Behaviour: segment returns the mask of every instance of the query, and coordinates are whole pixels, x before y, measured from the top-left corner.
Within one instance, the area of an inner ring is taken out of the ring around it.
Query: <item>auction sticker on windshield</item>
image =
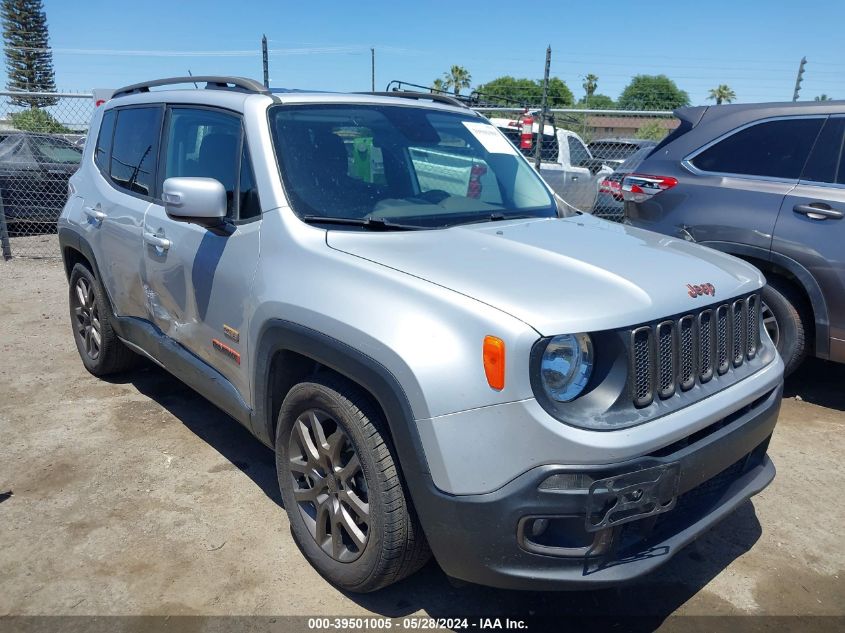
[[[492,124],[464,121],[462,123],[475,138],[481,143],[485,150],[491,153],[516,154],[516,149],[511,142],[498,131]]]

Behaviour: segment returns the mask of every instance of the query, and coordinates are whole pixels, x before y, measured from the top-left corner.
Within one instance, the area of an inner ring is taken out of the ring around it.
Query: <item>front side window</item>
[[[166,140],[165,159],[162,180],[173,177],[199,177],[212,178],[220,182],[226,190],[228,214],[232,215],[235,203],[235,194],[239,170],[241,149],[241,121],[238,116],[207,109],[174,107],[171,111],[165,136]]]
[[[279,105],[270,109],[271,130],[282,177],[293,209],[299,216],[357,220],[381,219],[421,228],[435,228],[508,216],[556,217],[555,204],[546,187],[513,145],[493,125],[478,117],[402,105]]]
[[[845,184],[845,157],[842,152],[845,148],[845,117],[832,117],[827,121],[814,146],[803,172],[801,179],[805,181],[827,183]]]
[[[238,190],[238,219],[245,220],[257,217],[261,214],[261,208],[257,185],[256,184],[250,156],[246,142],[244,142],[241,158],[241,163]]]
[[[800,119],[781,119],[756,124],[741,130],[716,143],[693,158],[691,162],[696,168],[708,172],[793,179],[798,179],[823,123],[824,118],[804,118]]]
[[[145,196],[151,196],[153,192],[162,109],[157,106],[119,109],[113,139],[110,166],[110,175],[115,185],[128,191]]]

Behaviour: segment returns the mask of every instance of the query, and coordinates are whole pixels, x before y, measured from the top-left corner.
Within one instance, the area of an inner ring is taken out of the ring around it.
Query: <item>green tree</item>
[[[594,94],[597,87],[597,83],[599,78],[595,75],[591,73],[584,77],[584,81],[582,85],[585,91],[585,101],[590,99]]]
[[[35,108],[11,114],[9,118],[13,127],[19,130],[43,133],[70,133],[72,131],[55,120],[46,110]]]
[[[726,84],[721,84],[715,88],[710,90],[708,98],[716,101],[716,105],[720,105],[724,102],[729,103],[733,102],[736,98],[735,92]]]
[[[471,75],[468,70],[461,66],[453,65],[447,73],[444,73],[443,82],[443,88],[447,90],[453,90],[456,97],[460,94],[461,89],[470,87],[471,83]]]
[[[0,7],[0,15],[2,22],[7,75],[7,88],[12,91],[54,92],[56,88],[46,17],[41,0],[2,0]],[[14,105],[36,108],[55,104],[58,100],[54,97],[13,97],[11,100]]]
[[[433,80],[430,90],[432,92],[439,93],[445,91],[444,81],[439,78]]]
[[[623,91],[618,100],[618,105],[621,109],[632,110],[670,110],[689,105],[689,95],[678,87],[675,82],[664,75],[636,75]]]
[[[482,94],[484,102],[505,106],[516,103],[528,106],[540,106],[542,99],[542,80],[533,80],[525,78],[515,78],[511,76],[503,76],[477,87],[476,91]],[[574,98],[566,83],[557,77],[549,79],[548,99],[550,107],[564,107],[571,106],[574,102]]]
[[[612,109],[616,108],[616,105],[612,98],[606,95],[600,94],[594,94],[586,97],[579,102],[579,107],[582,107],[590,109]]]
[[[647,123],[638,129],[635,137],[642,139],[648,139],[657,141],[661,140],[666,136],[667,130],[656,120]]]
[[[556,77],[549,78],[548,93],[548,105],[555,108],[568,107],[574,105],[574,96],[564,81]],[[542,80],[537,81],[540,92],[540,98],[542,101]]]
[[[833,99],[826,94],[822,94],[815,97],[814,96],[814,101],[830,101]]]

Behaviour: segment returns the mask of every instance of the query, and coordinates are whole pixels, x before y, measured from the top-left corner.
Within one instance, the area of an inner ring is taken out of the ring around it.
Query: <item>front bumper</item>
[[[700,431],[659,451],[612,465],[588,466],[543,465],[528,471],[493,493],[452,497],[431,487],[423,499],[415,498],[423,526],[437,561],[448,575],[478,584],[517,589],[574,589],[616,585],[646,574],[667,562],[677,552],[771,482],[776,470],[765,452],[780,410],[782,383],[742,409]],[[645,472],[663,472],[663,509],[634,508],[629,519],[606,527],[587,527],[588,503],[595,508],[597,496],[608,492],[606,486],[590,495],[590,482]]]

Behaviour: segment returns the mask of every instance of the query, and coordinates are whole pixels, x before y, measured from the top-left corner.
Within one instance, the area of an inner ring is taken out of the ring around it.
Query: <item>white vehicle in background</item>
[[[544,124],[541,163],[539,173],[552,189],[569,204],[585,212],[591,212],[598,194],[599,182],[612,173],[612,169],[594,157],[579,135],[572,131]],[[519,148],[523,124],[521,120],[501,118],[490,118],[491,122],[498,128]],[[534,145],[539,129],[539,124],[535,122],[532,127],[533,135],[531,148],[520,148],[531,159],[534,155]]]

